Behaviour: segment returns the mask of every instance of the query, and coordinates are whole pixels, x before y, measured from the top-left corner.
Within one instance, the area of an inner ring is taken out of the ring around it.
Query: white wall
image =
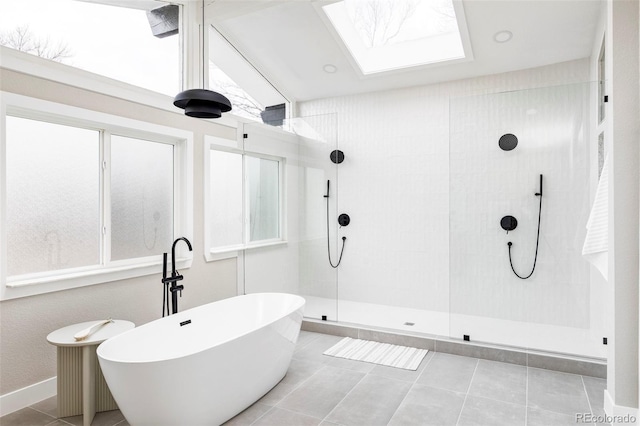
[[[607,391],[605,399],[605,408],[610,415],[633,411],[637,416],[639,395],[638,364],[639,281],[638,246],[639,187],[638,176],[640,166],[639,155],[640,125],[640,101],[637,95],[640,78],[639,71],[639,3],[634,0],[609,0],[607,4],[607,50],[609,54],[607,69],[610,78],[607,82],[607,91],[611,101],[608,111],[612,114],[606,129],[610,132],[612,169],[612,175],[609,179],[609,282],[612,298],[613,337],[609,352]]]
[[[298,116],[336,112],[338,117],[338,147],[345,152],[346,161],[337,167],[338,193],[338,214],[344,212],[351,214],[352,223],[340,232],[348,237],[348,245],[337,278],[339,299],[432,311],[447,312],[456,304],[451,298],[450,267],[459,253],[450,252],[449,215],[458,213],[449,210],[450,99],[473,95],[586,82],[590,80],[588,58],[532,69],[426,86],[311,101],[299,104]],[[476,304],[494,309],[491,316],[516,320],[525,318],[512,315],[515,307],[523,306],[533,294],[535,303],[550,300],[547,309],[526,318],[535,322],[561,325],[587,335],[592,341],[590,355],[601,355],[601,336],[589,332],[590,323],[598,306],[590,306],[590,285],[585,264],[573,279],[553,291],[553,284],[524,292],[504,292],[484,282],[485,291]],[[312,259],[301,258],[301,264],[312,265],[326,260],[319,242]],[[518,249],[517,263],[523,265],[532,262],[532,249],[524,253]],[[553,252],[547,252],[540,267],[553,268]],[[537,190],[537,171],[532,169],[533,177],[524,191]],[[584,233],[574,236],[577,248],[572,255],[576,261]],[[564,306],[576,296],[576,306],[567,313]],[[580,217],[585,220],[585,205],[589,202],[582,197]],[[586,177],[587,153],[583,152],[582,172]],[[543,240],[542,250],[550,250],[550,243]],[[556,193],[555,202],[564,203],[561,194]],[[508,259],[503,259],[502,268],[509,268]],[[492,218],[489,225],[496,225],[498,218]],[[548,221],[561,220],[557,217],[546,217]],[[591,142],[585,134],[582,143]],[[502,303],[490,303],[495,298]]]
[[[61,327],[75,323],[111,317],[130,320],[139,325],[161,317],[162,296],[161,271],[157,274],[138,278],[0,302],[0,396],[52,377],[56,375],[56,349],[45,341],[47,334]],[[6,70],[0,68],[0,90],[125,117],[193,131],[195,135],[194,153],[203,152],[203,134],[207,134],[235,140],[236,134],[235,129],[161,110]],[[236,260],[206,263],[204,259],[203,176],[203,162],[198,155],[194,160],[194,216],[193,263],[191,269],[183,270],[185,290],[180,301],[180,310],[236,295]]]

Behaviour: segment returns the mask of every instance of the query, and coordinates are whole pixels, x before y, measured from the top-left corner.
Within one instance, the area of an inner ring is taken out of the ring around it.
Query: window
[[[288,108],[289,102],[266,78],[243,57],[213,25],[208,30],[209,50],[209,61],[208,78],[209,88],[224,95],[229,99],[233,106],[232,114],[249,120],[261,122],[276,126],[282,126]],[[268,111],[277,106],[279,111]],[[281,114],[276,114],[280,119],[274,119],[274,112]]]
[[[208,210],[206,217],[208,232],[207,248],[212,253],[229,253],[248,248],[274,244],[283,242],[281,206],[282,206],[283,159],[259,154],[221,150],[214,145],[209,144],[206,149],[208,149],[208,165],[205,165],[205,170],[209,170],[208,195]]]
[[[272,240],[280,237],[279,214],[279,202],[280,198],[279,193],[279,161],[249,156],[245,156],[246,165],[249,217],[250,228],[249,235],[249,241],[253,242],[265,240]]]
[[[422,65],[466,58],[465,49],[470,53],[469,44],[462,36],[466,31],[461,7],[457,11],[452,0],[433,0],[429,1],[409,0],[342,0],[321,7],[331,24],[355,60],[363,74],[369,74]]]
[[[78,1],[74,0],[12,0],[2,2],[2,12],[0,16],[0,44],[15,49],[161,93],[173,96],[181,90],[181,42],[176,30],[170,31],[166,25],[177,27],[179,23],[179,7],[160,1],[115,2],[118,6],[109,5],[109,0]],[[161,10],[160,19],[165,25],[164,32],[158,32],[157,16]]]
[[[6,178],[7,194],[7,274],[11,276],[96,265],[100,262],[100,185],[99,160],[100,132],[91,130],[10,116],[6,116],[7,158]]]
[[[173,169],[173,145],[121,136],[111,135],[111,260],[118,260],[156,255],[161,255],[174,240],[173,223],[173,189],[174,176]]]
[[[0,259],[0,274],[4,299],[86,285],[158,272],[162,253],[169,251],[175,237],[185,235],[191,238],[191,185],[190,171],[191,133],[178,130],[10,94],[2,93],[5,127],[0,153],[6,164],[4,177],[0,173],[0,195],[5,194],[0,230],[5,237],[0,247],[7,255]],[[190,266],[185,253],[179,253],[182,267]],[[37,106],[36,110],[22,105]]]
[[[240,247],[243,242],[243,181],[242,154],[214,150],[210,150],[210,199],[212,203],[211,215],[206,219],[210,224],[210,235],[212,247]]]
[[[605,86],[606,82],[605,65],[605,40],[603,39],[599,55],[598,62],[598,70],[597,68],[598,76],[598,122],[600,123],[604,120],[606,111],[605,104]]]

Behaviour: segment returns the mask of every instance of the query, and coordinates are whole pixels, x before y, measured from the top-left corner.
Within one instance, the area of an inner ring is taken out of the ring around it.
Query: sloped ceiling
[[[397,71],[367,76],[362,75],[320,10],[325,1],[293,0],[285,1],[263,0],[225,0],[211,3],[208,12],[212,23],[253,65],[287,96],[298,101],[427,84],[523,69],[587,57],[591,54],[602,2],[598,0],[491,0],[465,0],[461,2],[466,20],[474,60],[461,63],[428,65]],[[512,31],[513,39],[506,43],[496,43],[493,35],[502,30]],[[327,63],[337,66],[337,72],[329,74],[322,69]]]

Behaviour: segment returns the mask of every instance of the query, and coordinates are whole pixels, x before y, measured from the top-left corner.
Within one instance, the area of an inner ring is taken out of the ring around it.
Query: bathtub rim
[[[251,293],[232,297],[211,302],[188,309],[179,313],[187,312],[192,309],[195,309],[227,300],[249,296],[254,297],[261,295],[283,295],[289,297],[296,302],[290,312],[283,316],[268,322],[262,323],[260,327],[251,329],[243,333],[239,333],[228,339],[222,340],[215,345],[204,348],[181,356],[169,357],[158,359],[132,360],[126,360],[103,356],[101,353],[101,347],[119,338],[142,328],[155,322],[172,316],[158,318],[153,320],[106,340],[99,345],[95,352],[100,362],[103,358],[107,362],[126,364],[151,364],[165,362],[188,357],[199,354],[203,352],[232,341],[251,334],[271,325],[291,314],[304,308],[307,300],[303,297],[295,294],[274,292],[262,292],[260,293]],[[301,314],[300,321],[301,326],[304,317]]]

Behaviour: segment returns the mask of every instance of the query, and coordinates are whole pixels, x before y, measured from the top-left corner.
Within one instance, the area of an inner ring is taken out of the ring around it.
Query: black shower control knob
[[[331,161],[335,164],[339,164],[343,162],[345,157],[343,151],[339,150],[335,150],[330,153],[330,157]]]
[[[503,229],[508,232],[513,230],[516,229],[517,225],[517,220],[515,217],[508,215],[509,216],[505,216],[501,219],[500,224],[502,228]]]
[[[338,216],[338,222],[340,226],[345,226],[349,225],[350,221],[350,218],[348,214],[344,213]]]

